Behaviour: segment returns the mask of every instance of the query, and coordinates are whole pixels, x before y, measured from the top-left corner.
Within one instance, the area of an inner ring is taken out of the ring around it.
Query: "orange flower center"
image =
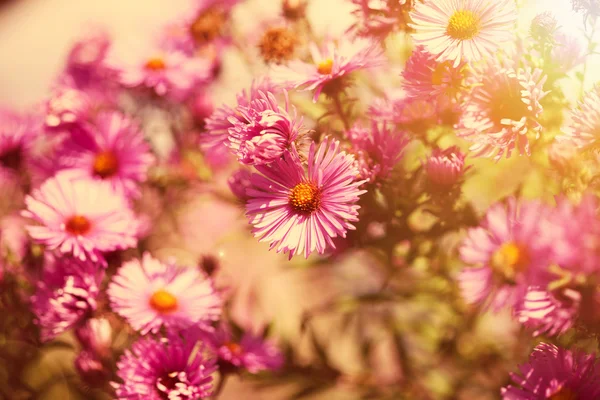
[[[165,69],[166,65],[164,61],[161,57],[155,57],[148,60],[145,65],[145,68],[149,70],[156,71],[160,71]]]
[[[503,244],[492,256],[491,263],[495,271],[499,273],[505,278],[512,281],[514,280],[517,273],[525,270],[530,263],[530,258],[526,249],[518,244],[512,241]]]
[[[322,74],[323,75],[331,74],[333,67],[333,59],[329,58],[322,61],[318,64],[317,69],[318,73]]]
[[[220,36],[223,27],[226,21],[226,14],[222,11],[218,9],[212,8],[199,15],[190,27],[190,32],[196,43],[201,45],[211,41]]]
[[[549,399],[552,400],[578,400],[578,396],[574,392],[567,388],[562,388],[560,391],[552,395]]]
[[[66,222],[65,227],[66,231],[73,235],[77,235],[80,236],[84,235],[89,232],[91,228],[91,224],[89,220],[85,217],[80,215],[76,215],[69,218]]]
[[[229,342],[223,345],[233,354],[237,355],[241,354],[243,349],[242,348],[238,343],[233,342]]]
[[[455,12],[450,18],[446,30],[446,34],[455,39],[462,40],[467,40],[472,39],[480,32],[480,22],[475,13],[469,10],[460,10]]]
[[[93,173],[97,176],[102,178],[106,178],[111,176],[117,173],[118,169],[118,159],[112,152],[106,151],[98,154],[94,160],[93,169]]]
[[[276,27],[270,29],[265,32],[258,47],[265,62],[269,63],[273,62],[278,63],[292,59],[297,41],[295,34],[286,28],[284,27]]]
[[[289,203],[293,210],[299,213],[310,214],[314,212],[319,208],[321,201],[321,194],[319,189],[313,183],[303,182],[295,185],[289,196]]]
[[[177,298],[172,294],[164,289],[160,289],[153,293],[149,301],[150,306],[155,310],[160,313],[168,313],[176,310],[178,306]]]

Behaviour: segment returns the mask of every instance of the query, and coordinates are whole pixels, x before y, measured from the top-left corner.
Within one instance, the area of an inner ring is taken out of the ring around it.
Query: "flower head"
[[[527,327],[534,330],[532,335],[537,336],[541,334],[551,335],[552,336],[566,332],[573,324],[577,316],[581,302],[581,293],[574,289],[567,288],[554,292],[541,288],[530,287],[525,295],[523,303],[521,307],[517,312],[518,320]]]
[[[131,348],[127,350],[117,363],[117,374],[123,383],[113,383],[118,400],[132,399],[159,400],[169,399],[188,400],[195,400],[210,397],[212,393],[212,375],[216,370],[215,360],[204,358],[203,348],[196,336],[185,331],[181,335],[171,332],[167,338],[161,339],[146,337],[142,338],[133,344]]]
[[[533,38],[541,42],[552,42],[555,33],[558,27],[558,22],[554,17],[551,12],[545,12],[537,15],[532,21],[530,28],[530,33]]]
[[[74,84],[75,87],[83,90],[91,87],[95,87],[108,76],[112,73],[111,69],[106,65],[105,61],[111,45],[111,41],[107,33],[100,29],[94,29],[91,33],[85,36],[75,43],[71,49],[67,58],[67,64],[65,70],[66,74]]]
[[[40,224],[27,226],[28,233],[35,242],[45,245],[50,250],[56,249],[65,254],[71,254],[82,261],[88,259],[94,262],[103,261],[102,253],[105,252],[134,247],[137,243],[136,233],[138,224],[127,200],[122,196],[114,192],[108,184],[86,179],[74,179],[70,173],[63,172],[47,180],[24,200],[27,208],[22,215]]]
[[[152,164],[154,158],[138,124],[118,111],[101,112],[95,119],[93,125],[87,125],[85,129],[74,130],[64,142],[61,150],[57,156],[60,168],[71,170],[74,176],[104,181],[109,183],[118,192],[128,196],[139,192],[138,185],[146,179],[148,167]]]
[[[73,125],[80,124],[87,120],[92,110],[92,102],[86,92],[74,88],[66,87],[62,87],[58,89],[46,103],[46,114],[45,123],[47,127],[53,129],[65,127],[67,128]]]
[[[38,124],[32,117],[18,114],[10,110],[0,109],[0,172],[5,173],[14,174],[18,173],[32,161],[32,146],[38,134],[39,130]]]
[[[288,88],[314,91],[313,101],[316,102],[322,90],[329,95],[333,95],[343,89],[347,85],[348,74],[361,69],[367,69],[379,66],[384,63],[383,51],[377,42],[361,39],[353,42],[343,41],[336,47],[332,42],[320,50],[315,44],[310,47],[313,63],[308,63],[298,60],[293,60],[282,66],[275,66],[273,80]]]
[[[180,328],[185,328],[198,323],[209,323],[220,318],[222,301],[215,289],[211,280],[194,268],[180,268],[173,264],[166,264],[152,257],[149,253],[145,253],[142,260],[133,260],[125,263],[114,277],[108,289],[108,293],[113,310],[127,319],[134,329],[138,330],[143,334],[150,332],[157,332],[161,326]]]
[[[73,327],[85,318],[90,316],[96,308],[96,298],[99,292],[99,287],[104,275],[104,270],[88,261],[82,262],[76,259],[66,258],[56,259],[48,255],[43,278],[37,283],[37,289],[32,299],[33,310],[37,318],[37,322],[40,327],[42,341],[49,341],[61,333]]]
[[[408,31],[409,13],[413,6],[414,0],[350,0],[358,7],[352,13],[356,16],[357,21],[349,30],[358,36],[367,37],[375,37],[382,40],[389,34],[394,31]]]
[[[519,367],[520,373],[510,374],[514,384],[503,388],[501,392],[504,400],[534,400],[541,399],[558,400],[595,399],[600,397],[600,370],[597,366],[595,356],[578,351],[570,351],[551,344],[541,343],[532,351],[529,362]]]
[[[587,93],[580,102],[577,108],[571,110],[567,118],[567,124],[562,129],[563,135],[557,137],[557,141],[562,142],[567,142],[578,148],[583,148],[587,146],[595,146],[599,144],[600,134],[600,86],[596,86]]]
[[[483,1],[477,0],[426,0],[422,2],[415,2],[414,10],[409,14],[412,21],[410,25],[414,30],[412,36],[415,42],[423,46],[440,61],[451,61],[454,67],[458,67],[461,61],[476,61],[491,57],[503,43],[507,42],[512,38],[514,25],[517,19],[517,10],[514,0]]]
[[[296,34],[285,26],[278,26],[269,28],[265,31],[258,45],[259,52],[266,63],[273,63],[280,64],[290,60],[294,56],[295,48],[297,47],[298,41]]]
[[[355,229],[351,222],[358,220],[358,211],[359,207],[356,203],[360,195],[365,192],[358,188],[364,181],[356,180],[358,172],[354,164],[354,157],[339,151],[339,141],[326,139],[318,147],[313,143],[310,148],[308,159],[308,173],[304,169],[296,152],[285,152],[282,159],[278,159],[270,164],[255,167],[261,174],[254,174],[251,179],[252,186],[245,192],[249,198],[246,209],[248,218],[253,227],[253,234],[261,241],[268,241],[278,251],[289,252],[290,259],[295,253],[304,253],[306,258],[313,251],[323,254],[328,247],[335,248],[333,238],[340,236],[345,237],[347,229]]]
[[[431,155],[428,159],[425,165],[425,169],[429,181],[439,188],[449,188],[460,180],[466,170],[464,163],[465,159],[465,154],[461,152],[459,148],[455,146],[453,146],[444,150],[438,148],[434,149]]]
[[[494,157],[497,161],[504,155],[509,158],[514,148],[521,154],[530,154],[530,146],[528,134],[533,134],[537,140],[542,128],[538,120],[542,110],[540,100],[549,92],[543,92],[543,86],[547,77],[538,69],[505,69],[494,63],[489,63],[477,75],[480,81],[465,98],[465,106],[457,127],[457,134],[474,143],[471,148],[474,156]]]

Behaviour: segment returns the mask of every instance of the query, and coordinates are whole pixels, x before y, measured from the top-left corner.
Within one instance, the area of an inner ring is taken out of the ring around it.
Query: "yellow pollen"
[[[318,210],[321,202],[320,190],[313,183],[303,182],[295,185],[289,196],[289,204],[293,210],[299,213],[310,214]]]
[[[317,69],[318,73],[322,74],[323,75],[331,74],[333,67],[333,59],[329,58],[322,61],[318,64]]]
[[[91,228],[91,224],[89,220],[85,217],[80,215],[75,215],[70,218],[66,221],[65,226],[66,231],[74,235],[84,235],[89,232]]]
[[[513,242],[506,242],[492,255],[491,264],[495,270],[509,280],[513,280],[518,272],[522,272],[528,267],[530,260],[526,249]]]
[[[474,38],[480,31],[480,22],[475,13],[469,10],[460,10],[455,12],[450,18],[446,30],[446,34],[455,39],[462,40],[469,40]]]
[[[574,392],[567,388],[562,388],[561,390],[553,395],[548,399],[552,400],[578,400],[578,396]]]
[[[164,70],[166,67],[166,65],[163,59],[159,57],[155,57],[148,60],[145,65],[145,68],[149,70],[156,71]]]
[[[118,159],[112,152],[106,151],[98,154],[94,160],[93,169],[93,173],[98,176],[102,178],[106,178],[111,176],[117,173],[118,169]]]
[[[177,298],[172,294],[162,289],[160,289],[153,293],[149,301],[150,306],[155,310],[160,313],[168,313],[176,310],[178,306]]]

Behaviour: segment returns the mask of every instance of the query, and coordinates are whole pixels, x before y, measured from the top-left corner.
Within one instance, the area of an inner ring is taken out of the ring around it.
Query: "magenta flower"
[[[206,359],[195,335],[185,332],[178,334],[171,332],[166,339],[160,339],[149,337],[142,338],[133,344],[130,350],[125,350],[124,354],[117,363],[117,374],[123,383],[112,383],[116,393],[116,399],[121,400],[131,399],[160,400],[168,399],[193,400],[210,397],[212,393],[212,375],[217,369],[214,359]]]
[[[332,42],[320,50],[315,44],[310,47],[313,63],[308,63],[298,60],[293,60],[284,65],[273,67],[273,80],[287,88],[314,91],[313,101],[316,102],[322,90],[329,95],[333,95],[342,90],[348,83],[346,79],[352,72],[363,69],[368,69],[382,65],[385,61],[383,52],[378,42],[363,39],[359,39],[353,42],[343,41],[336,47]]]
[[[262,175],[254,174],[251,179],[252,187],[245,192],[249,198],[246,209],[249,220],[253,227],[253,234],[261,241],[267,241],[278,251],[289,252],[290,259],[295,253],[304,253],[306,258],[313,251],[323,254],[328,247],[335,248],[333,238],[340,236],[345,237],[347,229],[355,229],[351,222],[358,221],[358,197],[365,192],[358,187],[365,182],[356,180],[358,171],[354,165],[354,156],[339,151],[339,141],[326,139],[318,147],[313,143],[310,148],[308,159],[308,174],[305,171],[296,152],[285,152],[282,158],[270,164],[255,167]]]
[[[346,135],[352,144],[352,147],[357,156],[357,166],[360,172],[361,178],[373,182],[379,179],[384,179],[388,178],[394,167],[401,159],[405,148],[410,141],[406,133],[400,131],[392,130],[386,122],[380,123],[373,121],[370,129],[357,125],[347,132]]]
[[[358,36],[369,37],[375,37],[383,41],[387,35],[396,30],[407,30],[408,14],[413,6],[414,0],[351,0],[358,8],[352,12],[356,17],[358,21],[349,29]]]
[[[211,280],[195,268],[179,268],[172,263],[166,264],[152,257],[149,253],[145,253],[142,260],[133,260],[125,263],[114,277],[107,291],[113,310],[128,320],[132,327],[144,334],[151,332],[157,332],[161,326],[180,328],[185,328],[198,323],[208,323],[220,319],[222,302],[220,295],[216,291]]]
[[[87,35],[74,44],[67,58],[67,64],[65,70],[66,76],[70,78],[76,88],[83,90],[91,88],[97,88],[102,81],[106,85],[105,79],[111,75],[113,71],[107,66],[105,60],[111,45],[110,39],[107,33],[100,29],[94,29],[91,33]]]
[[[75,332],[77,338],[83,349],[95,355],[102,356],[108,355],[110,352],[110,347],[112,343],[113,331],[108,319],[104,318],[92,318],[87,320],[85,324],[79,327]]]
[[[468,168],[465,168],[465,156],[458,147],[453,146],[444,150],[437,148],[433,150],[431,155],[427,160],[424,166],[425,171],[430,182],[435,186],[439,188],[447,188],[452,186],[458,182],[463,176],[465,172]]]
[[[409,24],[415,31],[412,36],[416,44],[422,45],[440,61],[451,61],[456,68],[463,61],[478,61],[493,56],[500,46],[511,40],[518,14],[514,0],[483,1],[477,0],[426,0],[415,2],[414,9],[409,15],[413,23]]]
[[[240,340],[235,340],[231,331],[225,324],[221,324],[218,328],[208,330],[202,335],[206,344],[218,357],[221,371],[226,371],[230,369],[242,369],[254,374],[264,371],[272,371],[280,369],[284,363],[284,357],[278,348],[272,343],[261,336],[246,332],[242,336]]]
[[[245,203],[248,199],[246,192],[249,187],[251,187],[251,172],[247,169],[239,169],[232,174],[228,180],[228,184],[232,193],[242,202]]]
[[[103,269],[87,261],[83,262],[73,258],[57,258],[47,255],[45,269],[42,279],[38,282],[36,291],[31,300],[33,311],[37,318],[37,323],[40,327],[41,340],[47,341],[73,327],[90,315],[96,308],[96,299],[99,293],[99,287],[104,275]]]
[[[64,142],[61,150],[57,156],[60,168],[70,170],[74,176],[84,178],[101,180],[110,183],[114,190],[127,196],[139,194],[139,183],[146,180],[148,167],[153,163],[154,158],[138,124],[126,116],[116,111],[101,112],[95,119],[95,124],[86,126],[86,129],[78,129],[73,131],[68,139]]]
[[[32,148],[40,128],[33,117],[21,115],[5,109],[0,109],[0,172],[12,175],[19,173],[32,162]]]
[[[518,203],[515,198],[510,198],[507,205],[499,203],[489,208],[484,220],[479,227],[469,229],[459,251],[462,261],[473,266],[463,269],[459,277],[459,283],[465,302],[481,304],[494,310],[507,306],[512,307],[520,305],[528,287],[537,284],[543,285],[549,281],[544,271],[549,264],[551,241],[547,236],[549,213],[548,208],[539,202],[531,201]]]
[[[290,115],[290,107],[286,98],[286,109],[280,108],[273,94],[269,92],[265,93],[259,92],[258,97],[250,102],[248,106],[238,106],[237,110],[238,116],[229,120],[233,125],[228,129],[229,135],[229,141],[228,145],[241,163],[249,165],[259,165],[268,163],[280,158],[284,151],[289,149],[292,143],[306,134],[306,130],[302,127],[302,118],[298,119],[294,108],[293,115]]]
[[[138,223],[125,198],[117,193],[106,183],[82,179],[74,179],[70,173],[63,172],[49,179],[25,199],[27,209],[22,213],[24,217],[30,218],[39,224],[27,226],[28,233],[36,243],[45,245],[50,251],[56,249],[65,254],[70,254],[83,261],[88,259],[94,262],[103,262],[102,253],[136,246],[137,242],[136,236]]]
[[[119,81],[123,86],[133,88],[142,87],[150,89],[158,96],[168,96],[173,99],[179,101],[187,97],[197,85],[211,78],[211,65],[205,60],[198,57],[191,57],[183,53],[174,51],[170,52],[158,51],[153,55],[145,58],[132,65],[124,65],[120,67]]]
[[[533,133],[536,139],[539,137],[542,127],[538,120],[542,111],[540,100],[549,92],[544,92],[543,87],[546,79],[541,70],[520,69],[516,71],[510,68],[506,69],[494,63],[488,63],[478,74],[479,84],[475,85],[470,93],[466,96],[464,109],[457,127],[457,135],[474,143],[471,147],[472,154],[476,156],[492,157],[498,161],[504,155],[510,157],[512,150],[516,148],[520,154],[530,155],[530,146],[528,134]]]
[[[562,142],[568,142],[577,148],[581,148],[592,145],[596,145],[598,143],[600,128],[600,86],[595,86],[593,89],[586,93],[577,108],[571,110],[567,118],[567,124],[562,128],[563,135],[557,137],[557,141]]]
[[[551,344],[541,343],[534,349],[529,358],[529,362],[519,367],[520,373],[510,374],[514,384],[501,389],[503,400],[530,400],[553,399],[557,400],[594,399],[600,398],[600,370],[597,366],[595,355],[563,349]]]
[[[564,333],[572,326],[577,316],[582,296],[578,291],[568,288],[560,290],[555,293],[541,288],[529,288],[524,298],[523,304],[517,312],[518,320],[527,327],[534,330],[532,335],[537,336],[544,334],[552,336]]]
[[[73,88],[63,87],[58,89],[46,103],[46,114],[45,123],[48,128],[54,129],[62,127],[68,128],[70,126],[81,123],[87,120],[92,110],[92,105],[91,100],[85,92]]]

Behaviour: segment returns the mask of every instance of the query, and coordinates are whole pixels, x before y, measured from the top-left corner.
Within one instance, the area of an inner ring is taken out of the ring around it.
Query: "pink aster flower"
[[[397,163],[401,160],[405,147],[410,141],[407,135],[401,131],[392,130],[386,122],[380,123],[373,121],[370,129],[357,125],[347,132],[346,134],[352,144],[353,149],[357,155],[357,162],[361,178],[366,179],[372,182],[378,179],[386,179],[389,175]]]
[[[340,145],[338,141],[325,139],[318,147],[313,143],[310,148],[308,156],[308,172],[306,173],[297,154],[293,152],[285,152],[282,159],[277,160],[270,164],[255,167],[262,175],[254,174],[251,179],[252,187],[245,192],[249,198],[246,209],[249,221],[253,226],[253,234],[261,241],[267,241],[278,251],[289,252],[290,259],[295,253],[304,253],[306,258],[313,251],[323,254],[328,247],[335,248],[333,238],[340,236],[345,237],[348,229],[355,229],[351,222],[358,221],[358,199],[365,191],[358,189],[365,182],[356,180],[358,171],[354,165],[354,157],[338,150]]]
[[[168,96],[175,100],[184,100],[197,85],[209,79],[212,73],[210,63],[200,57],[191,57],[181,52],[174,51],[168,52],[157,50],[155,54],[142,59],[131,65],[122,65],[120,69],[119,81],[123,86],[133,88],[142,87],[150,89],[158,96]]]
[[[517,314],[519,322],[534,330],[532,335],[537,336],[544,334],[552,336],[564,333],[572,326],[577,316],[582,297],[580,292],[567,288],[554,292],[541,288],[536,288],[530,287],[525,295],[523,303]]]
[[[359,39],[353,42],[343,40],[337,47],[331,42],[321,50],[315,45],[310,46],[312,58],[312,63],[308,63],[298,60],[293,60],[284,65],[274,67],[273,72],[274,81],[288,88],[314,91],[313,101],[316,102],[322,91],[329,95],[333,95],[344,89],[348,82],[347,77],[354,71],[376,67],[382,65],[385,61],[383,51],[377,42],[364,39]]]
[[[152,400],[176,399],[181,400],[194,400],[207,398],[212,395],[212,375],[216,370],[215,360],[205,358],[202,346],[198,342],[195,335],[185,332],[181,334],[170,333],[167,338],[161,339],[146,337],[142,338],[133,344],[131,348],[127,350],[117,363],[117,375],[123,383],[112,383],[116,393],[116,400],[139,399]]]
[[[444,150],[437,148],[433,150],[424,167],[429,181],[439,188],[449,188],[458,182],[463,176],[467,169],[464,164],[466,155],[462,153],[458,147],[453,146]]]
[[[32,161],[32,149],[34,142],[38,135],[40,128],[33,117],[21,115],[5,109],[0,109],[0,172],[13,175],[21,173]]]
[[[409,12],[413,6],[414,0],[351,0],[358,8],[352,12],[358,20],[349,30],[359,36],[367,37],[368,36],[375,37],[382,41],[390,33],[397,30],[404,31],[408,30]]]
[[[295,109],[290,110],[289,102],[286,95],[286,108],[280,108],[274,95],[269,92],[265,93],[259,92],[258,97],[250,102],[249,106],[237,106],[238,117],[229,119],[232,125],[228,130],[229,134],[229,141],[228,146],[233,152],[241,163],[249,165],[259,165],[268,163],[281,157],[284,151],[289,149],[292,143],[306,134],[306,130],[302,127],[302,118],[298,119]]]
[[[92,313],[96,308],[96,298],[99,293],[99,287],[104,275],[104,270],[88,261],[82,262],[76,259],[66,258],[55,259],[47,255],[44,273],[37,285],[37,289],[32,299],[32,307],[41,331],[41,340],[47,341],[52,339],[61,333],[73,327]]]
[[[597,365],[595,354],[587,354],[577,350],[573,351],[564,349],[548,343],[540,343],[530,355],[529,362],[519,367],[520,372],[511,374],[513,384],[501,389],[503,400],[507,400],[576,399],[595,399],[600,398],[600,369]]]
[[[166,264],[152,257],[149,253],[145,253],[142,260],[132,260],[123,265],[113,279],[107,291],[113,310],[128,320],[132,327],[144,334],[151,332],[157,332],[161,326],[180,328],[185,328],[198,323],[209,323],[220,318],[222,301],[220,296],[216,291],[211,280],[194,268],[180,268],[171,263]]]
[[[246,194],[247,189],[251,186],[251,172],[247,169],[240,169],[235,171],[228,180],[228,184],[232,192],[241,202],[245,203],[248,198]]]
[[[127,196],[136,195],[139,191],[139,183],[146,180],[148,167],[153,163],[154,158],[146,141],[139,125],[134,121],[117,111],[109,111],[98,114],[93,125],[89,124],[83,129],[74,130],[65,142],[56,157],[60,168],[70,170],[73,176],[92,179],[102,180],[109,183],[118,192]]]
[[[479,0],[426,0],[422,2],[415,2],[414,10],[410,13],[410,17],[413,22],[409,24],[415,31],[412,36],[417,45],[422,45],[440,61],[448,61],[453,62],[454,67],[458,67],[461,61],[478,61],[494,55],[501,45],[511,40],[518,14],[514,0],[483,1]]]
[[[101,29],[96,28],[89,34],[85,36],[75,43],[71,49],[67,57],[67,64],[65,70],[66,75],[71,79],[75,87],[84,90],[95,87],[112,73],[112,71],[105,63],[107,55],[111,45],[111,41],[109,35]]]
[[[70,173],[60,173],[49,179],[25,198],[26,208],[22,215],[39,224],[27,226],[28,233],[35,242],[44,245],[50,250],[58,249],[61,253],[70,254],[82,260],[89,259],[94,262],[103,261],[102,253],[136,246],[137,221],[126,199],[113,191],[109,184],[85,179],[74,179]]]
[[[68,128],[73,125],[80,124],[87,121],[92,111],[92,100],[86,92],[70,87],[59,87],[52,95],[46,104],[46,116],[45,121],[46,127],[51,129],[64,128]]]
[[[514,307],[520,305],[529,286],[548,282],[547,276],[544,272],[549,263],[551,240],[546,237],[549,209],[540,202],[532,201],[518,203],[515,198],[510,198],[507,205],[499,203],[491,206],[479,227],[469,229],[459,251],[462,261],[473,266],[463,269],[459,277],[459,283],[464,299],[469,303],[481,304],[494,310],[498,310],[504,306]]]
[[[284,360],[283,356],[279,349],[271,342],[260,335],[256,335],[246,331],[239,340],[235,339],[230,329],[223,323],[218,328],[208,330],[202,335],[207,346],[217,355],[219,359],[218,363],[221,371],[227,371],[231,369],[242,369],[254,374],[268,370],[272,371],[279,369],[283,366]]]
[[[596,85],[593,89],[586,93],[577,108],[571,110],[567,118],[567,124],[562,129],[563,135],[557,137],[557,141],[562,142],[567,142],[578,148],[583,148],[587,146],[598,144],[600,128],[600,86]]]
[[[461,93],[465,90],[465,79],[467,72],[466,64],[462,62],[455,68],[451,62],[446,61],[442,62],[436,61],[435,57],[425,50],[424,46],[418,46],[413,52],[411,56],[408,60],[402,74],[404,79],[403,86],[406,92],[409,97],[419,98],[429,100],[433,98],[441,97],[445,100],[454,100]]]
[[[550,61],[552,64],[559,72],[566,73],[585,62],[586,57],[585,50],[580,40],[575,36],[559,31],[554,34],[554,44],[550,56]]]
[[[520,154],[530,154],[530,146],[528,134],[534,135],[535,139],[539,138],[542,127],[538,119],[543,110],[540,101],[547,93],[543,89],[546,78],[539,69],[505,69],[494,63],[489,63],[477,74],[479,82],[466,97],[464,109],[457,127],[457,135],[474,143],[471,148],[474,156],[494,157],[497,161],[504,155],[510,157],[512,150],[516,148]]]

